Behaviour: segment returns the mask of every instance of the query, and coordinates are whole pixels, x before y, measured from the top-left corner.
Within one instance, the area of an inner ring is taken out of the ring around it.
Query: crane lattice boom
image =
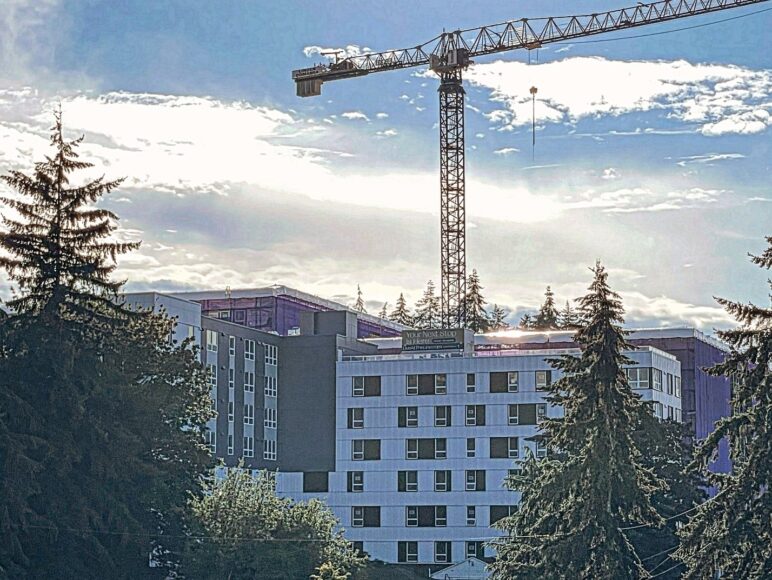
[[[291,74],[296,83],[298,97],[319,96],[323,82],[367,75],[371,73],[427,65],[440,77],[440,121],[442,300],[442,321],[446,328],[463,327],[465,320],[466,277],[465,272],[465,173],[464,150],[464,90],[462,84],[462,71],[470,65],[472,58],[517,49],[533,50],[547,44],[653,24],[760,3],[769,0],[663,0],[610,11],[582,15],[514,20],[482,27],[443,33],[427,42],[412,48],[376,52],[344,58],[331,63],[296,70]]]

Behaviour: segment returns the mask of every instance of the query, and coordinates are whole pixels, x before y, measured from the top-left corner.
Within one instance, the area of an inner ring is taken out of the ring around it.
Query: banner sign
[[[402,352],[408,352],[433,351],[460,351],[464,349],[464,329],[430,329],[428,330],[407,330],[402,332]]]

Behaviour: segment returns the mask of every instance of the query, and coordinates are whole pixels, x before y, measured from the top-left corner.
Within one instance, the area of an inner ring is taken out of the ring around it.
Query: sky
[[[439,164],[437,79],[422,67],[327,83],[318,98],[296,98],[290,71],[325,61],[327,49],[342,49],[348,54],[415,46],[442,32],[527,17],[590,13],[630,5],[629,0],[391,1],[325,2],[209,1],[5,0],[0,15],[0,174],[12,169],[27,171],[46,154],[53,109],[61,103],[67,136],[85,136],[80,153],[96,167],[82,177],[126,178],[101,204],[120,215],[120,238],[143,241],[140,249],[119,259],[119,273],[131,291],[241,288],[282,284],[352,305],[359,284],[370,312],[393,306],[401,291],[413,305],[430,279],[439,285]],[[768,304],[767,273],[750,264],[747,253],[761,253],[772,222],[769,157],[772,119],[772,3],[760,4],[614,34],[480,58],[466,71],[467,270],[478,270],[487,301],[506,307],[514,324],[524,312],[536,310],[550,284],[560,305],[585,293],[591,278],[590,268],[599,258],[609,271],[609,283],[622,297],[629,326],[692,325],[706,332],[733,324],[713,297]],[[9,297],[11,283],[0,273],[0,297]],[[534,120],[529,88],[538,87]]]

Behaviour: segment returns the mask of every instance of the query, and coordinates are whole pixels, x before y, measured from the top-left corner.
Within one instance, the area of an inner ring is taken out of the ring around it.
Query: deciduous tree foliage
[[[633,431],[649,410],[631,390],[622,366],[631,362],[621,352],[630,347],[621,328],[623,310],[619,296],[610,290],[604,268],[598,263],[594,269],[595,277],[587,295],[580,300],[580,307],[588,323],[577,332],[575,339],[582,349],[580,357],[565,356],[550,362],[565,375],[549,387],[548,402],[564,408],[564,418],[544,419],[539,436],[547,442],[549,458],[538,461],[531,459],[522,476],[513,476],[509,484],[522,492],[518,513],[498,521],[496,525],[509,535],[497,543],[498,557],[492,565],[493,577],[500,580],[522,578],[645,578],[648,574],[622,528],[637,524],[659,525],[662,521],[651,504],[650,495],[663,487],[661,481],[642,465],[640,450],[633,437]]]
[[[198,579],[232,579],[292,580],[309,578],[315,571],[324,578],[336,578],[364,567],[365,561],[344,537],[333,514],[324,503],[313,499],[308,502],[297,502],[276,496],[274,474],[264,471],[253,477],[247,470],[231,469],[222,481],[210,481],[204,493],[192,500],[192,508],[196,518],[195,535],[199,538],[190,544],[184,571],[187,576]]]
[[[488,314],[485,309],[486,302],[482,294],[482,288],[479,276],[475,269],[467,280],[467,292],[465,298],[466,320],[466,327],[477,333],[483,333],[490,330],[490,322]]]
[[[203,443],[202,429],[211,412],[205,375],[192,350],[170,343],[171,321],[161,316],[127,310],[116,301],[120,283],[110,279],[115,257],[135,246],[107,241],[115,229],[115,215],[90,205],[120,183],[101,179],[71,187],[67,179],[72,172],[91,166],[79,160],[76,151],[79,141],[66,141],[62,135],[61,115],[57,113],[51,141],[55,155],[36,165],[32,177],[16,171],[1,178],[16,191],[3,199],[5,232],[0,233],[0,246],[6,253],[0,262],[18,287],[8,315],[0,323],[0,578],[114,578],[165,577],[179,552],[188,492],[198,488],[198,476],[211,461]],[[152,550],[159,567],[147,567]]]
[[[676,556],[686,564],[685,579],[713,578],[719,570],[722,577],[757,580],[772,578],[772,432],[772,309],[723,299],[717,299],[740,324],[736,329],[718,332],[719,337],[731,346],[731,352],[723,362],[710,369],[711,374],[728,376],[732,381],[731,415],[718,421],[715,429],[698,449],[695,467],[701,468],[719,492],[714,498],[703,504],[683,531],[682,545]],[[708,471],[707,467],[722,438],[728,438],[733,469],[731,474],[715,474]],[[772,269],[772,237],[767,237],[768,247],[761,256],[752,256],[752,262],[767,270]]]

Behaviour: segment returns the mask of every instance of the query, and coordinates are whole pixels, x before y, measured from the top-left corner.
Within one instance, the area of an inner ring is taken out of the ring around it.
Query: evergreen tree
[[[428,329],[439,328],[441,324],[441,318],[439,298],[435,294],[435,289],[434,284],[431,280],[427,282],[427,287],[421,299],[416,303],[415,312],[413,319],[415,327],[419,329]]]
[[[575,310],[571,308],[569,301],[566,301],[565,308],[560,313],[558,317],[558,327],[561,329],[569,329],[567,330],[577,329],[580,325],[580,320]]]
[[[525,330],[532,330],[534,327],[534,322],[533,318],[530,313],[525,313],[521,318],[519,322],[518,328]]]
[[[396,303],[395,309],[389,314],[389,320],[407,326],[413,326],[413,320],[406,303],[403,293],[401,293]]]
[[[204,537],[202,541],[191,544],[183,570],[190,578],[205,579],[250,579],[276,580],[308,578],[317,570],[322,578],[336,578],[364,567],[365,559],[357,554],[350,542],[344,538],[338,521],[323,501],[313,499],[307,502],[297,502],[277,496],[275,488],[275,474],[263,471],[254,478],[246,469],[230,469],[227,476],[219,482],[209,481],[203,494],[192,499],[192,509],[195,516],[195,534]]]
[[[357,285],[357,299],[353,308],[356,312],[365,313],[367,312],[365,306],[363,298],[363,294],[359,285]]]
[[[493,331],[498,331],[507,330],[511,328],[510,324],[506,320],[509,313],[495,303],[494,303],[491,315],[490,328]]]
[[[623,366],[631,362],[621,352],[630,348],[620,327],[623,311],[620,299],[608,286],[605,269],[598,263],[594,269],[595,277],[589,292],[579,303],[588,323],[579,330],[575,338],[582,350],[579,357],[567,355],[549,362],[565,375],[549,387],[548,402],[563,407],[564,417],[542,420],[539,438],[546,446],[550,457],[539,461],[530,459],[522,476],[512,476],[508,485],[522,492],[518,513],[497,522],[496,526],[508,532],[508,536],[497,542],[498,558],[491,566],[494,579],[533,578],[645,578],[647,574],[623,529],[637,524],[658,525],[662,521],[652,506],[649,496],[663,485],[642,463],[641,454],[632,432],[650,409],[631,391]]]
[[[554,294],[551,290],[550,286],[547,286],[545,294],[545,300],[538,313],[537,314],[533,327],[537,330],[554,330],[559,328],[559,324],[558,319],[559,315],[555,305]]]
[[[466,326],[474,332],[479,333],[487,332],[490,328],[490,321],[485,308],[486,301],[482,295],[482,288],[477,270],[473,270],[472,274],[469,276],[467,284],[467,292],[465,298],[466,322]]]
[[[382,319],[388,319],[388,302],[384,302],[383,306],[379,312],[378,317]]]
[[[732,382],[731,415],[718,421],[714,430],[698,448],[695,466],[703,469],[710,483],[718,488],[718,495],[703,504],[683,531],[682,545],[675,556],[686,564],[685,579],[713,578],[720,571],[721,577],[761,580],[772,576],[772,309],[718,298],[719,303],[740,323],[736,329],[718,332],[719,337],[730,345],[731,350],[725,361],[709,369],[712,375],[729,377]],[[733,469],[731,474],[714,474],[706,469],[723,438],[728,438]],[[772,236],[766,238],[769,246],[761,256],[752,256],[752,262],[768,270],[772,267]]]
[[[67,141],[62,136],[61,113],[57,113],[51,141],[55,155],[36,165],[33,177],[16,171],[2,177],[19,195],[1,200],[20,217],[3,217],[6,230],[0,234],[0,247],[5,253],[0,262],[18,287],[8,315],[0,321],[0,538],[0,578],[164,578],[173,569],[184,531],[184,514],[189,492],[198,489],[200,475],[211,461],[203,441],[203,428],[211,413],[206,376],[193,349],[169,343],[172,320],[145,312],[132,312],[120,305],[116,296],[121,284],[110,279],[115,257],[135,246],[107,241],[115,229],[115,215],[90,205],[120,183],[101,179],[70,188],[69,175],[91,165],[78,159],[76,149],[81,140]],[[148,568],[151,551],[159,567]]]

